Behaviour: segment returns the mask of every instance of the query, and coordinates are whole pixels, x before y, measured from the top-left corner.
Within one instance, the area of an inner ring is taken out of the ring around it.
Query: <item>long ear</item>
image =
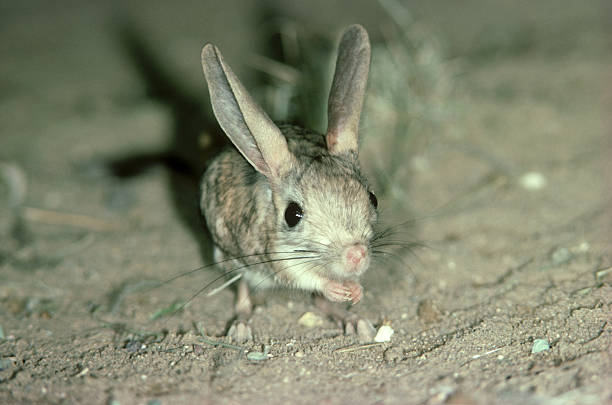
[[[359,122],[365,94],[370,62],[370,45],[367,31],[360,25],[351,25],[343,35],[339,47],[336,67],[328,103],[328,127],[326,137],[327,149],[333,154],[342,154],[346,152],[353,152],[357,156]]]
[[[231,69],[225,62],[219,50],[211,44],[206,44],[202,51],[202,65],[209,89],[214,114],[223,130],[240,152],[253,167],[268,178],[279,178],[291,168],[294,158],[290,152],[284,135],[268,116],[250,96]]]

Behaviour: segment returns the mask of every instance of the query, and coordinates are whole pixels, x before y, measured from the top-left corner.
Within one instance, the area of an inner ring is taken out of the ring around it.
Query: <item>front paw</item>
[[[345,302],[350,301],[354,304],[356,304],[363,298],[363,289],[361,285],[354,281],[348,281],[340,282],[331,280],[327,282],[323,291],[323,295],[329,300],[333,302]]]

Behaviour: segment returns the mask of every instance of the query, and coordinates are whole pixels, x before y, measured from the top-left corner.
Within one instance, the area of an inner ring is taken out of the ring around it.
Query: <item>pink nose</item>
[[[356,244],[349,247],[346,251],[346,259],[349,267],[353,269],[357,269],[360,265],[362,261],[366,258],[367,252],[365,247],[361,244]]]

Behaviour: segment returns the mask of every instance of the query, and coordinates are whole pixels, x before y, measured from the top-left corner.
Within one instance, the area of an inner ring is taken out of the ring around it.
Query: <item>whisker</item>
[[[143,292],[148,292],[155,289],[168,284],[180,278],[185,277],[215,266],[235,260],[239,260],[276,254],[290,254],[298,252],[299,253],[318,253],[315,251],[310,251],[302,249],[301,250],[293,251],[267,252],[250,254],[246,255],[232,257],[224,259],[220,261],[200,266],[191,270],[179,273],[153,286],[148,289],[143,290]]]
[[[391,251],[387,250],[384,250],[385,245],[374,250],[379,257],[384,256],[389,256],[393,257],[397,260],[403,264],[405,264],[405,256],[401,254],[395,249]],[[415,249],[410,248],[402,251],[402,252],[407,254],[416,259],[421,263],[421,259],[416,253]],[[392,247],[395,245],[391,245]]]
[[[404,258],[400,255],[394,252],[385,251],[381,250],[373,250],[372,252],[374,257],[377,259],[387,260],[391,258],[395,259],[397,262],[403,264],[404,262]]]
[[[374,260],[382,260],[389,264],[391,260],[396,264],[402,266],[402,269],[408,269],[412,275],[412,276],[416,278],[416,276],[411,266],[404,256],[391,251],[382,250],[376,249],[378,250],[373,250],[373,256]],[[415,258],[421,263],[419,256],[415,254],[414,250],[408,250],[409,255]]]
[[[377,230],[372,237],[372,241],[381,240],[379,239],[384,239],[395,236],[396,237],[403,237],[403,235],[411,236],[407,230],[397,229],[400,225],[396,226],[392,226],[381,230]]]
[[[290,268],[298,265],[311,263],[315,262],[319,259],[315,258],[314,258],[311,260],[304,261],[302,262],[294,263],[282,269],[275,271],[271,274],[268,275],[254,286],[250,287],[253,291],[253,292],[257,291],[259,287],[261,284],[277,275],[279,272]],[[238,278],[242,276],[242,274],[240,274],[235,277],[232,280],[238,277]],[[210,293],[206,295],[208,296],[212,295]]]
[[[292,264],[288,266],[283,269],[280,269],[275,271],[271,274],[267,276],[262,280],[254,286],[252,287],[254,291],[264,282],[275,276],[281,271],[300,265],[307,264],[315,263],[321,259],[319,258],[312,258],[312,260],[305,261]]]
[[[411,225],[418,221],[418,219],[411,219],[400,223],[392,225],[386,226],[385,227],[382,232],[384,233],[389,232],[396,232],[400,229],[404,229],[410,225]]]
[[[397,247],[410,249],[428,247],[428,246],[422,243],[418,242],[413,242],[393,241],[383,241],[385,242],[380,242],[373,244],[370,245],[371,248],[390,247]]]
[[[198,296],[201,294],[214,283],[223,278],[242,269],[257,265],[284,261],[304,259],[313,258],[309,256],[301,256],[299,257],[294,257],[274,259],[265,260],[260,262],[246,264],[230,270],[225,272],[208,283],[198,290],[193,294],[182,304],[174,311],[170,314],[171,316],[177,313],[182,310]]]

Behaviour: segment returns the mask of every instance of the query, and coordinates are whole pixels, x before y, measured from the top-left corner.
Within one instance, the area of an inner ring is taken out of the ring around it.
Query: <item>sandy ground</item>
[[[187,180],[159,166],[125,178],[110,175],[106,163],[163,150],[174,132],[201,124],[188,122],[189,109],[207,98],[198,57],[204,41],[217,41],[242,76],[249,78],[249,67],[238,62],[258,48],[258,21],[275,8],[238,2],[221,7],[194,2],[175,5],[154,1],[119,4],[70,2],[0,6],[0,169],[0,403],[168,404],[173,403],[435,403],[586,404],[612,403],[611,325],[612,273],[611,153],[612,59],[608,2],[483,2],[409,5],[419,23],[437,35],[453,68],[455,88],[448,101],[453,111],[439,132],[404,160],[411,184],[398,184],[415,224],[403,238],[422,242],[425,246],[375,264],[364,279],[365,298],[353,309],[376,325],[389,324],[396,331],[389,343],[363,346],[327,318],[312,328],[298,323],[305,312],[318,314],[307,294],[280,291],[261,294],[252,322],[256,340],[240,349],[210,344],[221,341],[232,315],[233,292],[228,289],[209,299],[199,295],[175,316],[155,316],[161,310],[185,301],[217,274],[211,268],[151,290],[150,285],[207,262],[208,248],[196,214],[178,203],[196,193]],[[135,27],[188,93],[182,115],[158,100],[126,49],[119,19]],[[336,33],[347,24],[360,21],[375,33],[386,17],[374,2],[340,4],[325,13],[323,2],[308,6],[278,2],[279,11],[321,32]],[[393,206],[390,196],[380,202],[383,217],[398,217],[383,208]],[[532,354],[535,340],[545,339],[551,348]],[[265,348],[268,360],[251,360]],[[202,340],[195,325],[200,325],[210,340]]]

